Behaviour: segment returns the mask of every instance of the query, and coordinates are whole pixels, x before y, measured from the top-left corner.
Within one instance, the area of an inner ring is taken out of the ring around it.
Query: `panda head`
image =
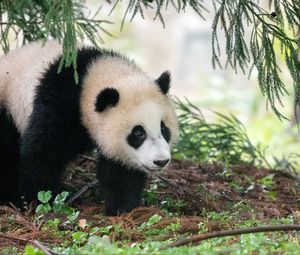
[[[96,73],[92,69],[86,77],[81,101],[82,120],[92,138],[97,144],[105,157],[115,160],[129,168],[138,169],[149,173],[163,169],[169,164],[171,157],[170,151],[172,145],[176,142],[178,134],[178,126],[176,116],[168,94],[170,86],[170,76],[169,72],[165,72],[160,75],[158,79],[154,80],[132,65],[123,66],[119,63],[114,63],[110,67],[114,66],[113,71],[102,63],[102,70]]]

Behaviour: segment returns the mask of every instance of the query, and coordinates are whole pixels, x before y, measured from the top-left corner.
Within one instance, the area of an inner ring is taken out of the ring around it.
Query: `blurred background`
[[[293,96],[283,98],[284,107],[278,107],[291,121],[280,121],[272,111],[267,109],[266,101],[260,92],[255,71],[248,77],[248,69],[244,75],[241,70],[237,73],[230,68],[224,69],[213,69],[211,60],[212,54],[211,45],[212,21],[214,14],[213,6],[208,6],[209,12],[205,14],[206,21],[202,19],[191,9],[186,9],[185,13],[178,14],[175,9],[169,8],[164,14],[165,28],[159,19],[154,20],[155,13],[150,11],[145,12],[145,20],[137,15],[131,23],[130,16],[126,19],[122,31],[120,29],[126,6],[120,2],[110,17],[108,15],[113,5],[105,3],[100,12],[100,18],[111,20],[114,24],[105,26],[115,37],[111,37],[103,34],[104,47],[111,48],[122,52],[133,59],[152,77],[158,77],[163,70],[170,70],[172,77],[172,85],[171,94],[181,99],[187,98],[201,109],[206,119],[210,121],[217,121],[214,111],[228,115],[233,114],[246,126],[250,139],[255,145],[260,144],[267,149],[267,158],[280,157],[293,153],[298,153],[300,146],[300,135],[294,121]],[[288,88],[292,88],[292,81],[282,65],[283,76]],[[99,2],[95,0],[89,3],[92,9],[98,7]],[[225,58],[223,53],[225,67]]]

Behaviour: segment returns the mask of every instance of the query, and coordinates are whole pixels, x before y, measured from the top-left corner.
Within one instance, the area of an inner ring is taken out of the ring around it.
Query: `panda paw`
[[[119,203],[115,203],[111,201],[105,201],[105,212],[107,216],[116,216],[120,215],[124,213],[127,213],[131,211],[135,208],[139,206],[139,201],[137,201],[134,203],[125,203],[122,205]]]

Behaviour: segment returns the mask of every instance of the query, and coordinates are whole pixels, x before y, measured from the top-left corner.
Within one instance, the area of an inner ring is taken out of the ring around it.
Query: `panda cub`
[[[34,200],[39,190],[51,190],[55,193],[61,191],[60,181],[65,167],[76,155],[94,146],[98,148],[100,152],[97,168],[97,176],[104,194],[106,213],[112,215],[128,212],[139,205],[143,188],[148,174],[164,169],[170,162],[170,149],[177,139],[178,133],[177,119],[168,94],[170,83],[170,74],[164,71],[156,80],[152,79],[127,58],[113,51],[88,47],[79,48],[77,60],[77,70],[80,81],[75,85],[73,67],[65,68],[58,74],[58,67],[61,60],[61,48],[58,42],[52,41],[43,46],[38,42],[32,43],[0,58],[0,201],[16,201],[23,195],[28,202]]]

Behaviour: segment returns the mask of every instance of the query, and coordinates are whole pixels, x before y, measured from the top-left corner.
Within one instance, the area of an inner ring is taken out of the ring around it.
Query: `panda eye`
[[[140,126],[135,126],[132,131],[132,132],[136,138],[140,139],[144,139],[146,137],[146,133],[143,127],[139,125]]]
[[[135,149],[137,149],[143,144],[146,139],[146,138],[147,135],[145,130],[142,126],[138,125],[134,127],[131,132],[127,137],[127,141],[129,145]]]
[[[171,135],[170,129],[167,127],[166,126],[164,122],[162,120],[161,123],[161,133],[165,140],[168,142],[170,141]]]
[[[166,131],[166,127],[163,121],[161,121],[161,132],[163,135]]]
[[[161,133],[164,134],[166,133],[167,129],[163,121],[161,121]]]

